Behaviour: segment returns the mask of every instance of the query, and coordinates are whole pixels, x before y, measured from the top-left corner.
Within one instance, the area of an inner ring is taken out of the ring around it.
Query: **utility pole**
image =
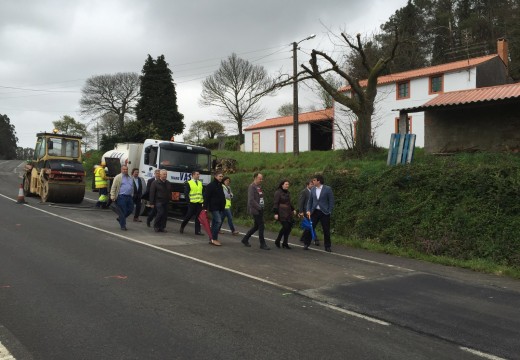
[[[299,154],[299,121],[298,116],[299,118],[298,103],[298,91],[297,68],[297,47],[298,43],[293,41],[293,103],[293,155],[298,156]]]
[[[292,42],[293,50],[293,155],[298,156],[299,154],[299,122],[298,99],[298,95],[297,62],[297,54],[298,44],[306,40],[312,39],[316,36],[314,34],[298,42]]]

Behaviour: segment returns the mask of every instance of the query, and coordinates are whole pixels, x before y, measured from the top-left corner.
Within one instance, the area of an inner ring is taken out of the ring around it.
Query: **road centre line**
[[[65,217],[60,215],[54,214],[48,211],[26,204],[20,204],[22,205],[41,212],[82,226],[108,234],[145,246],[164,252],[209,266],[260,282],[307,298],[320,305],[340,312],[382,325],[389,326],[390,324],[378,319],[344,309],[316,300],[309,296],[301,293],[296,289],[280,284],[255,276],[239,271],[213,263],[197,258],[174,251],[150,244],[113,232],[106,230]],[[0,194],[3,197],[15,203],[15,200]]]

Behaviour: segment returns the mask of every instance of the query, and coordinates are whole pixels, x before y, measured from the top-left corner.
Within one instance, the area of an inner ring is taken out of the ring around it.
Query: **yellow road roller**
[[[81,145],[81,137],[61,134],[58,134],[56,130],[52,133],[43,132],[37,134],[37,140],[33,159],[28,161],[25,167],[25,172],[23,178],[23,190],[25,196],[39,196],[43,202],[68,203],[81,203],[84,197],[85,191],[85,172],[82,164]]]

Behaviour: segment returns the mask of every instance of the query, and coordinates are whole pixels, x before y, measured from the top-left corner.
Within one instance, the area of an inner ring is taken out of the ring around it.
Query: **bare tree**
[[[345,134],[349,133],[355,137],[354,148],[361,153],[366,152],[372,145],[372,116],[374,112],[374,105],[377,92],[377,79],[385,70],[390,62],[395,56],[399,41],[396,30],[393,44],[388,54],[374,61],[365,54],[365,44],[361,39],[361,35],[357,34],[355,40],[344,33],[340,35],[351,50],[357,52],[361,58],[363,67],[367,70],[368,77],[364,82],[352,75],[330,56],[322,51],[312,50],[309,62],[310,66],[302,64],[303,71],[297,74],[297,82],[312,78],[316,80],[323,89],[327,93],[337,102],[350,109],[356,118],[354,130],[345,129]],[[336,82],[327,80],[327,75],[330,71],[346,81],[348,88],[338,88]],[[292,77],[277,83],[276,87],[291,85],[295,82]],[[323,69],[319,66],[325,62],[328,66]]]
[[[119,134],[122,133],[125,121],[128,115],[132,114],[139,96],[139,75],[136,73],[117,73],[113,75],[108,74],[95,76],[88,78],[82,90],[82,98],[80,99],[81,115],[88,115],[101,116],[109,114],[113,114],[117,116],[118,120],[117,125]]]
[[[316,80],[322,87],[334,100],[350,109],[355,115],[357,119],[356,123],[355,140],[354,147],[361,153],[366,152],[372,145],[372,116],[374,112],[374,104],[377,93],[377,80],[386,68],[389,62],[394,58],[399,41],[396,30],[393,46],[391,52],[386,57],[378,59],[375,63],[370,62],[364,51],[364,45],[359,34],[356,35],[356,41],[344,33],[340,34],[350,48],[361,56],[363,65],[369,74],[365,83],[361,84],[359,79],[352,76],[341,68],[335,60],[327,54],[321,51],[314,50],[311,52],[310,67],[302,64],[303,72],[307,76]],[[331,71],[345,79],[351,91],[343,91],[334,85],[328,82],[324,74]],[[323,70],[321,70],[318,62],[322,60],[327,61],[330,67]]]
[[[204,106],[215,106],[221,109],[219,115],[223,117],[224,121],[236,124],[239,135],[242,136],[243,126],[249,122],[260,117],[263,112],[258,103],[263,96],[273,93],[267,90],[275,90],[274,82],[268,75],[266,71],[263,67],[254,65],[233,53],[225,60],[221,61],[220,68],[212,75],[206,78],[202,83],[203,87],[200,104]]]

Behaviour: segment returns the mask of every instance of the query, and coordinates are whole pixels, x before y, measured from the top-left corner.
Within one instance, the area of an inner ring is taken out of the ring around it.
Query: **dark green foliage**
[[[0,114],[0,159],[16,159],[17,153],[17,143],[18,139],[16,136],[16,132],[14,126],[10,122],[9,116]]]
[[[332,227],[337,241],[345,238],[388,245],[432,255],[445,256],[463,260],[474,259],[485,259],[507,266],[520,267],[520,155],[494,154],[474,154],[440,158],[419,154],[413,164],[405,166],[386,167],[382,154],[373,156],[371,160],[345,160],[341,154],[333,153],[339,167],[326,166],[323,170],[326,184],[332,186],[336,200],[336,206],[332,220]],[[258,168],[264,175],[264,190],[267,202],[266,220],[271,218],[272,197],[279,181],[283,178],[290,179],[293,204],[296,205],[297,197],[305,182],[315,172],[300,166],[277,166],[278,161],[273,161],[274,154],[262,154],[266,162],[265,168]],[[232,184],[236,198],[233,204],[234,212],[239,216],[245,217],[247,186],[252,180],[253,169],[245,173],[231,174]],[[240,158],[241,172],[249,161]],[[226,157],[234,158],[233,153],[226,153]],[[268,163],[274,163],[276,168],[270,167]],[[328,164],[323,158],[321,163]]]
[[[238,151],[240,146],[239,142],[237,138],[227,138],[224,145],[225,150],[232,151]]]
[[[172,136],[183,132],[184,126],[183,120],[184,115],[178,112],[176,93],[171,71],[168,67],[163,54],[154,61],[149,54],[143,67],[140,86],[140,96],[136,109],[137,120],[143,124],[151,133],[155,130],[160,139],[165,140],[170,140]],[[145,137],[153,137],[150,132]]]
[[[520,0],[494,0],[490,1],[476,0],[409,0],[407,5],[397,10],[381,27],[381,33],[376,35],[373,41],[366,41],[365,50],[368,60],[376,58],[391,46],[396,27],[398,30],[401,43],[398,48],[398,53],[391,63],[388,70],[393,73],[475,57],[496,53],[497,49],[497,39],[503,37],[508,40],[510,57],[509,74],[516,80],[520,80]],[[363,67],[359,55],[354,51],[347,55],[348,70],[352,75],[363,79],[367,77],[366,71]]]

